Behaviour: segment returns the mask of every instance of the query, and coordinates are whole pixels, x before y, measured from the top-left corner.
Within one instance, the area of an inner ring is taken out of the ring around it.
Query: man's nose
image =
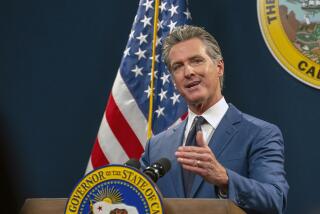
[[[190,65],[186,64],[184,68],[184,75],[187,77],[189,77],[194,74],[194,68]]]

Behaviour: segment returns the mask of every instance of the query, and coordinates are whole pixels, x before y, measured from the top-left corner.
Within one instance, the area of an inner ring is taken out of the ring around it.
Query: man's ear
[[[219,76],[223,76],[224,72],[224,62],[221,58],[221,60],[218,60],[216,64],[217,68],[217,71]]]

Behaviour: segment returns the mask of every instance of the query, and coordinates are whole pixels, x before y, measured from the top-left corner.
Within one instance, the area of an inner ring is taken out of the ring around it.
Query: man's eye
[[[172,66],[172,70],[175,71],[181,67],[181,65],[177,64],[176,64]]]
[[[203,62],[204,60],[200,58],[196,58],[192,60],[192,63],[195,64],[199,64]]]

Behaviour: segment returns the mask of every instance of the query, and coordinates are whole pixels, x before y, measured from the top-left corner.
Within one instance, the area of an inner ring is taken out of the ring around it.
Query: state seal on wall
[[[162,196],[153,182],[143,174],[137,170],[131,167],[120,165],[108,165],[108,166],[97,169],[88,174],[83,178],[79,182],[74,189],[69,198],[65,210],[65,214],[144,214],[163,214],[162,200]]]
[[[320,89],[320,0],[258,0],[257,3],[258,15],[260,27],[265,41],[270,51],[283,68],[294,77],[310,86]]]

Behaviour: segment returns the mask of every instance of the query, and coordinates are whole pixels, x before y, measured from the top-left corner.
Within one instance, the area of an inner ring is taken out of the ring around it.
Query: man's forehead
[[[197,38],[193,38],[193,39],[186,40],[178,43],[173,46],[172,47],[169,54],[169,59],[171,63],[173,63],[179,61],[203,56],[203,54],[206,54],[206,48],[202,41],[201,40]]]
[[[199,38],[196,37],[192,38],[185,40],[179,42],[173,45],[171,49],[172,51],[172,49],[176,49],[180,47],[184,47],[197,46],[204,46],[204,44],[202,40]]]

